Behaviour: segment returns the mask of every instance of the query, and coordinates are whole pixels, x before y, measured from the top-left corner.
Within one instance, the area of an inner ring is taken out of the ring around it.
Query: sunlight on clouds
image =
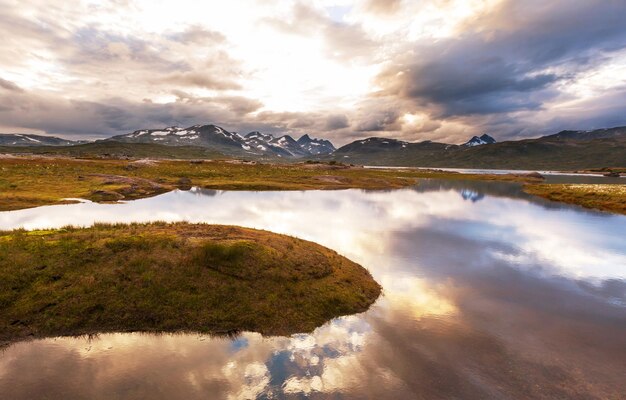
[[[474,18],[490,10],[503,1],[501,0],[454,0],[450,1],[444,1],[428,2],[424,8],[420,7],[420,11],[409,25],[409,38],[414,40],[423,37],[443,38],[452,36],[459,33],[465,22]]]
[[[618,54],[623,39],[611,15],[622,9],[617,5],[599,7],[579,2],[570,7],[564,0],[540,7],[509,0],[350,0],[197,2],[189,0],[141,0],[119,1],[73,0],[54,4],[40,0],[7,3],[4,12],[8,15],[0,29],[7,39],[0,43],[0,61],[3,65],[3,78],[23,89],[19,98],[1,91],[2,100],[16,104],[3,112],[0,130],[28,128],[53,134],[104,137],[160,124],[215,123],[235,131],[246,129],[327,137],[339,145],[373,134],[362,127],[375,126],[381,136],[411,141],[428,140],[460,144],[472,135],[487,132],[500,137],[535,136],[568,123],[578,114],[578,120],[623,121],[618,90],[623,84],[625,57]],[[92,109],[130,109],[126,115],[98,113],[87,121],[78,103],[87,101]],[[517,84],[545,73],[555,78],[530,89],[517,88]],[[473,66],[455,79],[456,68],[442,70],[438,65],[456,65],[476,56]],[[590,22],[572,28],[565,12],[591,14]],[[350,122],[338,130],[328,126],[327,116],[342,114]],[[372,114],[402,116],[372,125]],[[238,97],[254,107],[238,107],[224,99]],[[47,104],[56,104],[58,120],[50,121]],[[491,83],[483,79],[496,70]],[[594,26],[605,26],[601,35]],[[145,98],[159,107],[146,105]],[[155,116],[155,107],[163,111]]]
[[[397,33],[402,33],[402,39],[406,41],[418,40],[422,38],[444,38],[458,34],[466,22],[491,10],[504,0],[452,0],[448,1],[434,0],[427,0],[416,2],[404,2],[403,7],[400,11],[387,15],[382,15],[368,12],[367,1],[359,2],[358,12],[352,13],[348,18],[351,22],[361,22],[369,29],[381,36]]]
[[[413,277],[398,278],[397,276],[382,276],[381,283],[385,290],[385,295],[382,301],[390,303],[389,307],[395,310],[401,310],[404,314],[409,316],[414,320],[418,320],[425,317],[446,317],[451,316],[458,312],[456,305],[448,298],[441,295],[438,288],[431,282],[421,278]]]
[[[577,75],[575,79],[567,82],[560,86],[565,95],[571,96],[574,100],[560,104],[555,104],[555,107],[560,107],[567,108],[579,102],[591,99],[600,95],[604,94],[612,89],[622,87],[626,85],[626,51],[621,51],[613,57],[600,65],[599,68],[583,72]]]
[[[140,1],[133,3],[136,11],[119,19],[119,15],[115,12],[100,14],[95,21],[122,35],[130,35],[150,41],[156,35],[170,35],[187,30],[190,26],[199,26],[222,33],[228,40],[228,56],[242,63],[243,69],[239,77],[244,83],[239,95],[261,99],[265,106],[261,111],[313,111],[327,109],[329,105],[350,107],[369,90],[369,82],[380,69],[375,65],[350,65],[331,58],[326,54],[324,40],[317,31],[312,30],[304,34],[282,32],[271,26],[270,20],[289,21],[294,3],[288,2],[265,3],[252,1],[221,3],[201,3],[183,0],[156,3],[149,1]],[[196,49],[196,53],[189,54],[192,60],[202,61],[204,55],[201,47]]]

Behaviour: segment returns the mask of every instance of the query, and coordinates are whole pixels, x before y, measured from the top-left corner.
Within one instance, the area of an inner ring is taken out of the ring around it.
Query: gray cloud
[[[357,126],[357,131],[366,132],[372,132],[393,130],[397,128],[395,125],[399,117],[398,111],[390,110],[379,110],[369,113],[365,116],[363,116]]]
[[[334,114],[336,115],[331,115],[327,117],[325,127],[327,130],[332,131],[340,129],[349,127],[350,125],[348,119],[346,115],[340,114]]]
[[[599,1],[561,1],[542,6],[542,13],[536,13],[537,2],[507,2],[495,13],[483,16],[465,27],[465,32],[459,36],[441,41],[417,44],[379,77],[378,81],[389,93],[413,100],[422,107],[431,107],[431,113],[438,118],[463,115],[504,113],[525,110],[537,110],[558,94],[553,84],[573,79],[575,73],[597,66],[597,61],[604,60],[604,55],[626,47],[626,31],[617,15],[626,14],[626,3]]]
[[[240,85],[230,80],[215,77],[203,72],[197,71],[191,71],[189,72],[176,72],[164,77],[160,80],[161,82],[174,84],[187,87],[194,87],[219,90],[240,89]]]
[[[467,125],[474,132],[486,131],[495,132],[504,137],[518,138],[552,131],[564,124],[556,121],[572,117],[571,113],[559,117],[560,111],[546,109],[546,105],[565,101],[560,88],[576,81],[578,75],[595,69],[610,61],[613,54],[626,49],[626,31],[617,15],[626,14],[626,3],[595,1],[559,1],[550,3],[505,1],[498,9],[466,23],[461,34],[451,38],[434,41],[421,40],[405,46],[386,70],[377,77],[377,83],[384,89],[375,95],[385,97],[395,104],[399,113],[419,111],[433,120]],[[603,121],[602,126],[626,122],[623,106],[613,105],[610,111],[597,109],[607,106],[600,96],[591,101],[597,105],[583,114],[588,121]],[[396,130],[396,125],[377,124],[375,117],[370,116],[359,125],[362,130]],[[573,128],[589,125],[579,118],[574,118],[578,123],[568,125]],[[544,125],[537,126],[537,116]]]
[[[9,91],[22,92],[23,92],[23,89],[21,88],[13,82],[0,78],[0,87]]]

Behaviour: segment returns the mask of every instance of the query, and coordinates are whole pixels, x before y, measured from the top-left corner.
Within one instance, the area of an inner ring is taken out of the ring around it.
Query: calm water
[[[561,183],[584,184],[626,184],[626,176],[616,177],[606,177],[601,174],[566,172],[558,171],[534,170],[488,169],[446,168],[399,167],[367,166],[364,168],[373,169],[418,169],[430,169],[471,174],[492,174],[496,175],[513,174],[526,174],[534,172],[538,172],[543,175],[545,179],[544,183]]]
[[[17,343],[0,353],[0,399],[76,399],[339,398],[411,399],[424,398],[625,398],[626,384],[626,217],[604,214],[535,199],[520,193],[517,186],[499,183],[425,181],[415,188],[392,191],[228,192],[196,190],[170,193],[124,204],[74,204],[0,213],[0,229],[58,227],[70,224],[89,225],[96,221],[197,221],[248,226],[290,234],[328,246],[368,268],[384,288],[384,294],[367,313],[332,320],[312,333],[287,337],[267,337],[247,332],[234,339],[189,335],[108,334],[93,338],[59,338]]]

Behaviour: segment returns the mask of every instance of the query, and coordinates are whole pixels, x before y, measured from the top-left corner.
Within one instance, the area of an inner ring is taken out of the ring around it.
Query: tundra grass
[[[626,215],[626,185],[618,184],[532,184],[524,186],[524,191],[530,194],[539,196],[550,200],[579,205],[587,208],[622,214]]]
[[[273,335],[281,335],[310,331],[334,317],[365,311],[379,296],[381,288],[364,268],[328,249],[311,242],[263,231],[227,226],[179,223],[155,223],[124,225],[99,225],[89,228],[68,228],[57,230],[0,232],[0,344],[28,338],[132,331],[225,333],[246,330]]]
[[[324,164],[269,164],[226,161],[151,160],[84,159],[37,157],[0,158],[0,211],[12,210],[68,202],[67,198],[80,198],[96,201],[132,200],[151,196],[175,189],[196,186],[212,189],[235,190],[297,190],[357,188],[366,189],[390,189],[415,185],[418,178],[526,180],[526,178],[510,176],[485,176],[416,170],[384,170]]]

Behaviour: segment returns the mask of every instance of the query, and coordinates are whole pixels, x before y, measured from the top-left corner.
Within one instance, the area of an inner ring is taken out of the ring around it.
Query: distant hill
[[[410,142],[387,138],[375,137],[355,141],[337,149],[329,141],[304,135],[297,140],[288,135],[278,137],[256,131],[243,136],[214,125],[198,125],[188,128],[171,127],[160,129],[145,129],[91,143],[81,143],[47,136],[14,134],[0,135],[0,153],[54,154],[83,157],[143,157],[166,158],[239,158],[288,162],[301,159],[330,160],[363,165],[513,169],[559,169],[566,170],[611,167],[626,167],[626,127],[620,127],[587,131],[564,131],[534,139],[498,142],[490,135],[474,136],[462,145],[450,144],[429,141]]]
[[[113,141],[100,141],[90,143],[67,146],[32,146],[28,147],[10,146],[0,146],[0,154],[16,154],[56,155],[63,156],[93,158],[159,158],[182,159],[221,159],[230,158],[223,154],[208,148],[191,146],[169,146],[151,143],[125,143]]]
[[[623,138],[626,134],[626,127],[616,127],[614,128],[610,128],[593,130],[579,131],[571,131],[567,130],[548,136],[544,136],[543,139],[550,140],[573,140],[586,141],[598,139],[604,139]]]
[[[47,136],[31,134],[0,134],[0,146],[64,146],[84,143],[84,141],[73,141],[51,136]]]
[[[105,140],[129,143],[151,143],[172,146],[187,146],[206,147],[227,155],[238,157],[256,157],[263,156],[267,157],[292,158],[330,154],[336,149],[328,140],[311,139],[308,135],[304,135],[297,141],[287,134],[277,138],[270,134],[266,134],[255,131],[242,136],[237,133],[228,131],[221,127],[214,125],[196,125],[188,128],[171,127],[160,129],[147,129],[135,131],[131,133],[112,137]]]
[[[536,139],[486,143],[479,145],[468,145],[475,137],[462,146],[428,141],[414,143],[382,138],[370,138],[353,142],[338,149],[331,155],[322,158],[363,165],[476,168],[513,169],[576,169],[606,167],[626,167],[626,126],[592,131],[565,131]]]

